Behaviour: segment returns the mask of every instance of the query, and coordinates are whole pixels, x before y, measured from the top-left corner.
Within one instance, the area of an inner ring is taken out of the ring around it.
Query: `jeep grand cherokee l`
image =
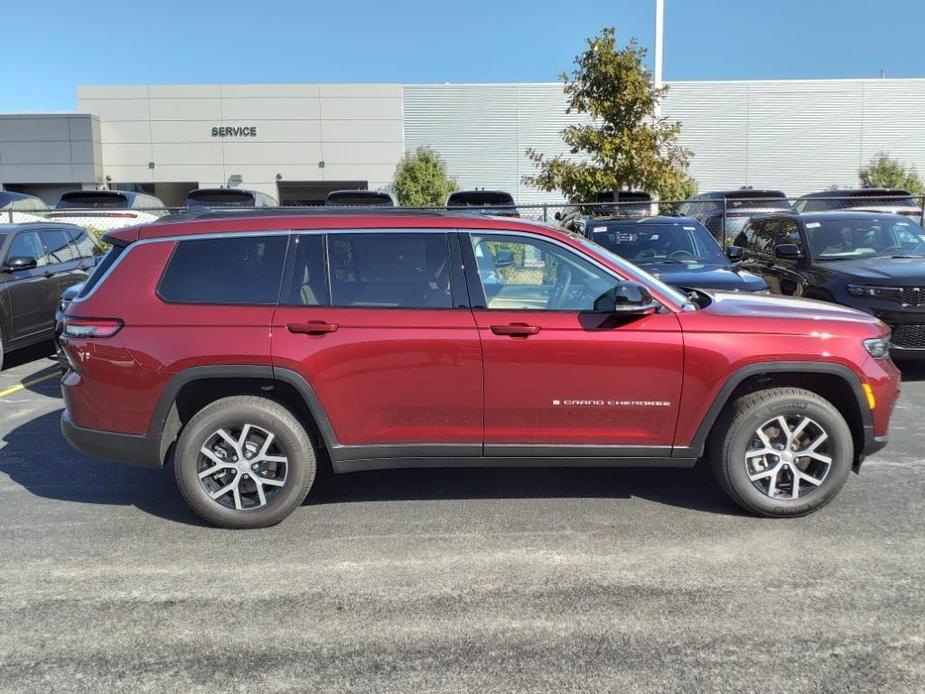
[[[873,316],[833,304],[750,294],[684,295],[586,238],[533,222],[460,214],[327,211],[317,214],[259,211],[186,215],[108,234],[112,249],[67,309],[62,340],[70,368],[62,378],[64,434],[76,448],[91,455],[157,468],[171,456],[179,489],[194,510],[210,522],[227,527],[262,527],[278,522],[299,506],[312,485],[322,448],[336,472],[431,466],[691,466],[705,456],[728,495],[747,510],[770,516],[804,515],[830,502],[862,459],[884,445],[900,378],[888,355],[888,329]],[[491,268],[492,282],[483,282],[478,268]]]
[[[774,214],[754,219],[734,240],[744,251],[740,266],[744,269],[764,277],[775,293],[805,297],[842,304],[872,314],[891,328],[891,347],[895,357],[925,357],[925,234],[916,222],[902,215],[843,210],[795,215],[791,214]]]

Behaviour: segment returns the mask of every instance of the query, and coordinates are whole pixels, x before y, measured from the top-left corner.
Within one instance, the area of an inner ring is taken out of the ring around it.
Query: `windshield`
[[[618,255],[638,265],[661,263],[714,263],[725,264],[727,261],[718,244],[701,224],[687,221],[660,223],[628,223],[590,224],[592,240]]]
[[[471,191],[451,194],[447,202],[447,207],[464,206],[474,207],[489,206],[512,206],[514,202],[513,198],[510,194],[502,192],[482,191]]]
[[[675,302],[678,308],[689,306],[693,306],[693,302],[682,292],[677,289],[666,284],[638,266],[628,262],[623,258],[597,243],[581,235],[565,232],[584,247],[607,259],[615,265],[629,274],[638,278],[649,287],[654,288],[665,297]]]
[[[896,195],[886,191],[855,192],[840,198],[838,191],[834,191],[825,198],[817,198],[814,208],[818,210],[828,209],[832,210],[865,207],[906,207],[918,210],[917,200],[907,194]]]
[[[186,201],[187,207],[204,206],[239,207],[255,207],[255,196],[248,191],[229,189],[217,189],[211,190],[201,189],[190,193]]]
[[[325,206],[393,206],[391,197],[387,194],[370,191],[349,191],[347,192],[340,192],[330,193],[325,200]]]
[[[878,220],[825,220],[805,223],[806,234],[812,256],[818,260],[903,255],[919,257],[925,256],[925,237],[921,228],[912,221]]]
[[[748,209],[781,209],[790,210],[791,206],[787,199],[781,194],[763,194],[757,191],[751,191],[745,194],[742,193],[727,195],[726,200],[726,210],[747,208]]]
[[[62,196],[57,206],[58,209],[126,209],[130,206],[128,200],[125,196],[115,193],[107,193],[103,192],[97,193],[92,191],[84,193],[67,193]]]

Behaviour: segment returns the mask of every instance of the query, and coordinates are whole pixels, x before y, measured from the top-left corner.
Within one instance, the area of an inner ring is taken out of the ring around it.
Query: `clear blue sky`
[[[75,88],[81,84],[141,84],[215,82],[471,82],[555,80],[583,47],[583,40],[608,24],[616,27],[621,42],[635,35],[645,46],[653,43],[654,0],[503,0],[407,1],[396,0],[272,1],[147,0],[95,3],[77,0],[7,1],[3,9],[3,85],[0,91],[0,111],[72,110],[76,107]],[[666,0],[665,78],[670,80],[850,77],[877,77],[883,67],[889,77],[925,77],[925,0],[898,0],[878,3],[855,0]]]

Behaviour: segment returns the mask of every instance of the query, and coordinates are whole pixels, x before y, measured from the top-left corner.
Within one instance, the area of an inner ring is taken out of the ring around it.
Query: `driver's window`
[[[47,261],[43,247],[37,233],[32,231],[25,231],[18,234],[13,240],[7,254],[7,260],[16,257],[30,257],[35,259],[38,266],[45,265]]]
[[[489,234],[471,234],[471,238],[478,272],[485,295],[487,307],[491,309],[530,310],[593,311],[595,300],[619,283],[618,279],[574,253],[553,243],[524,237]]]

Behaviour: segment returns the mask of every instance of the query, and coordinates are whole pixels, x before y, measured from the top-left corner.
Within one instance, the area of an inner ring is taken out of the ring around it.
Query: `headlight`
[[[890,342],[888,337],[881,337],[877,338],[864,339],[863,343],[866,350],[873,358],[884,358],[889,356]]]
[[[852,284],[847,287],[848,293],[853,296],[858,297],[876,298],[902,300],[902,290],[897,287],[886,287]]]

